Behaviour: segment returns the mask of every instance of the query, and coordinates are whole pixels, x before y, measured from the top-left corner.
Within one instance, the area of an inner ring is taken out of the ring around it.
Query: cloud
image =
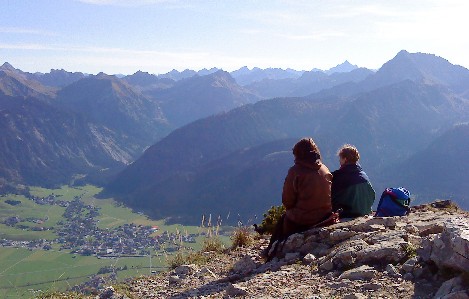
[[[4,33],[21,34],[40,35],[45,36],[58,36],[58,34],[54,32],[37,29],[26,28],[16,27],[0,27],[0,33]]]
[[[76,1],[84,3],[93,5],[108,6],[123,6],[128,7],[143,6],[147,5],[166,4],[180,4],[180,0],[76,0]]]
[[[299,41],[311,40],[318,41],[322,41],[326,40],[330,38],[342,37],[345,36],[345,33],[337,31],[321,31],[323,32],[319,32],[310,34],[299,35],[285,34],[278,34],[279,37],[286,39],[294,40]]]
[[[98,54],[114,54],[137,55],[147,55],[170,56],[179,56],[183,55],[188,56],[194,56],[190,58],[195,58],[201,55],[200,53],[194,52],[155,51],[153,50],[140,50],[120,48],[106,47],[90,47],[86,46],[64,45],[35,44],[30,44],[26,43],[16,44],[0,43],[0,49],[31,50],[46,51],[55,51],[78,52],[82,52]]]

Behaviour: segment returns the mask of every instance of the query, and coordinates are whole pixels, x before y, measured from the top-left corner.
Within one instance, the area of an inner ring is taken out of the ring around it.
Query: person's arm
[[[297,194],[295,186],[296,174],[290,169],[285,179],[283,187],[282,198],[282,202],[286,209],[288,209],[293,208],[296,204],[297,198]]]

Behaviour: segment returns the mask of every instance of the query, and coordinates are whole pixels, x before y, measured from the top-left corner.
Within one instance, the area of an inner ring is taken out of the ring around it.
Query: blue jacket
[[[371,208],[375,199],[375,192],[370,182],[368,177],[359,164],[347,164],[332,173],[333,177],[332,181],[331,192],[332,206],[334,211],[340,208],[344,209],[340,216],[346,218],[363,216],[371,213],[372,212]]]

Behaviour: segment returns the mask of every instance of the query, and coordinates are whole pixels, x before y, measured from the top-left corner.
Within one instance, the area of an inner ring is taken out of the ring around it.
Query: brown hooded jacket
[[[329,216],[332,212],[331,197],[331,188],[332,176],[328,168],[318,160],[312,162],[300,160],[296,160],[295,165],[290,168],[284,183],[282,197],[282,202],[286,209],[286,217],[291,221],[299,225],[315,225]]]

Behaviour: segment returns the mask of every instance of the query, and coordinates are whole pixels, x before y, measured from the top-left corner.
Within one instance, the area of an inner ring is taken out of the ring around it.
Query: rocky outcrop
[[[435,298],[450,296],[449,290],[458,294],[456,298],[464,298],[461,294],[469,295],[469,221],[466,213],[455,213],[450,210],[455,208],[450,201],[440,201],[429,205],[414,207],[414,212],[404,217],[388,217],[382,218],[364,217],[341,223],[332,226],[311,230],[304,233],[292,235],[286,240],[276,245],[278,249],[275,261],[288,260],[292,253],[299,253],[302,257],[311,254],[318,258],[314,261],[320,271],[326,272],[350,269],[339,275],[353,280],[357,277],[362,280],[369,280],[373,278],[375,269],[387,271],[390,275],[408,280],[427,278],[444,272],[450,279],[443,283]],[[303,262],[310,263],[309,258]],[[396,270],[395,264],[401,269]]]
[[[322,228],[315,229],[291,236],[279,245],[275,258],[266,264],[259,254],[267,244],[268,239],[261,239],[252,247],[232,250],[220,255],[209,252],[210,262],[204,266],[184,265],[166,273],[161,273],[155,276],[139,278],[128,283],[129,294],[138,298],[351,298],[469,298],[469,237],[469,222],[467,213],[455,209],[450,202],[439,202],[432,205],[414,207],[410,215],[403,217],[380,218],[364,217]]]

